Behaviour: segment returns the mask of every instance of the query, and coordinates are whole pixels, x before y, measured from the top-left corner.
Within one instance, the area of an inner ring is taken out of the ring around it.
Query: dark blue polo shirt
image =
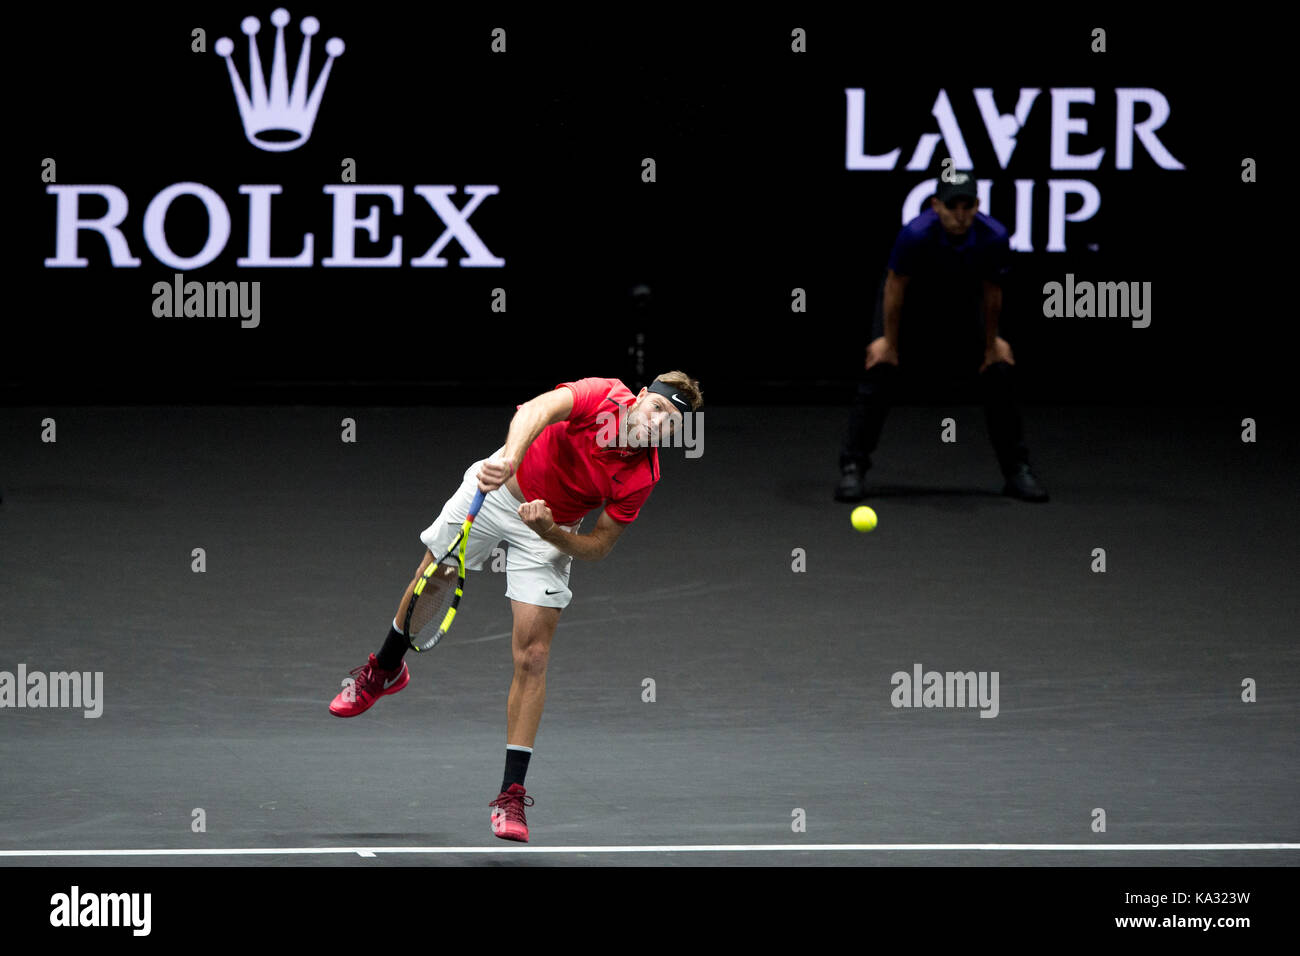
[[[984,339],[982,308],[982,284],[985,279],[1001,285],[1010,263],[1009,233],[1001,223],[977,211],[965,236],[954,245],[935,212],[929,208],[899,230],[888,264],[896,274],[910,278],[903,299],[903,310],[899,331],[900,341],[911,355],[930,353],[960,357],[964,362],[972,351],[982,351]],[[883,334],[883,316],[878,314],[876,334]]]
[[[1001,223],[982,213],[976,213],[971,227],[955,247],[935,212],[928,209],[899,230],[888,265],[897,275],[910,277],[907,295],[917,281],[946,292],[954,298],[980,294],[984,279],[1000,284],[1010,265],[1009,233]]]

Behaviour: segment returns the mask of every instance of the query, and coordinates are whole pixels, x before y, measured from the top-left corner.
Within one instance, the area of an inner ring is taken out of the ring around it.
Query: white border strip
[[[0,850],[0,857],[113,857],[158,856],[166,857],[353,854],[371,859],[380,854],[454,855],[516,853],[551,854],[685,853],[783,852],[888,852],[902,851],[945,852],[984,851],[1024,852],[1269,851],[1300,851],[1300,843],[1109,844],[1060,844],[936,843],[932,844],[753,844],[690,845],[568,846],[440,846],[418,847],[383,846],[361,847],[284,847],[205,849],[176,849]]]

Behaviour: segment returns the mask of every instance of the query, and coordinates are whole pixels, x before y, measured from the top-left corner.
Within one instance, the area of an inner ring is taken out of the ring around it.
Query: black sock
[[[531,754],[531,749],[525,750],[515,749],[508,747],[507,751],[504,777],[501,792],[508,790],[512,783],[517,783],[523,786]]]
[[[410,645],[407,636],[401,633],[391,625],[388,635],[380,651],[376,656],[378,666],[384,670],[392,670],[400,668],[403,657]]]

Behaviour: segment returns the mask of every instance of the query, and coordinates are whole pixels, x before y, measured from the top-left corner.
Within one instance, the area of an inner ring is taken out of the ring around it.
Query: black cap
[[[978,198],[977,183],[973,173],[955,170],[948,174],[953,181],[946,181],[943,174],[940,175],[936,194],[938,199],[946,205],[959,198],[967,198],[973,201]]]

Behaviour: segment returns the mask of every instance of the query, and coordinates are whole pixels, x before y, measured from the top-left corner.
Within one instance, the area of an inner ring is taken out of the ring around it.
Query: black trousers
[[[984,407],[988,431],[1002,474],[1009,475],[1029,460],[1016,393],[1016,368],[1000,361],[979,372],[984,356],[984,333],[977,303],[953,303],[913,296],[911,284],[907,291],[914,304],[905,303],[899,329],[899,366],[881,362],[860,373],[840,460],[841,468],[852,462],[864,470],[870,468],[888,412],[901,393],[909,386],[921,394],[933,394],[978,382],[978,391]],[[872,340],[883,335],[883,285],[882,281],[873,323]]]

